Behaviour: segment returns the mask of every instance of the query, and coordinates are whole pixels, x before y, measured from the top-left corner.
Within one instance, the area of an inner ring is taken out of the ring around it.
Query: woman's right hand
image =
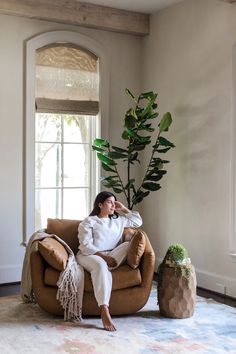
[[[108,267],[112,268],[116,266],[117,266],[117,261],[112,257],[108,255],[106,255],[100,252],[97,252],[96,255],[97,255],[104,259],[108,266]]]

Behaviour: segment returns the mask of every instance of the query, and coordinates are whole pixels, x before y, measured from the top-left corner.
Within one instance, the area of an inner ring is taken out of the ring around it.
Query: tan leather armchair
[[[110,305],[110,311],[111,315],[123,315],[135,313],[145,305],[149,297],[151,289],[154,271],[155,254],[146,234],[142,231],[146,238],[146,244],[144,252],[139,265],[137,269],[132,269],[127,263],[112,271],[113,284]],[[56,298],[57,290],[57,281],[61,272],[48,265],[39,252],[36,245],[35,249],[31,254],[31,271],[33,291],[36,300],[40,307],[46,311],[54,315],[63,315],[63,309]],[[55,234],[65,241],[76,255],[78,248],[78,229],[79,221],[73,220],[53,219],[49,219],[46,232],[50,234]],[[85,270],[85,278],[83,302],[83,315],[100,315],[100,310],[95,299],[90,274]]]

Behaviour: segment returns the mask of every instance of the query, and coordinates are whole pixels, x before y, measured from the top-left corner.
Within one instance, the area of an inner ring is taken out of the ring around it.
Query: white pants
[[[103,253],[112,257],[116,260],[117,266],[113,268],[108,268],[107,264],[104,259],[99,256],[95,255],[83,255],[77,252],[76,258],[78,263],[82,266],[90,273],[96,300],[97,300],[98,306],[105,305],[109,306],[110,299],[112,287],[112,275],[110,270],[114,269],[125,262],[127,255],[128,250],[129,242],[124,242],[117,247],[111,251],[103,252]]]

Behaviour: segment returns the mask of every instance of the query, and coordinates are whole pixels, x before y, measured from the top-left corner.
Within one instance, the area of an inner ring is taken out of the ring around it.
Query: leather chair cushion
[[[123,265],[118,268],[112,271],[113,282],[112,286],[112,290],[124,289],[127,288],[140,285],[142,280],[141,278],[141,274],[139,269],[132,269],[127,265]],[[44,281],[46,285],[55,286],[57,286],[57,282],[59,278],[60,274],[60,272],[51,267],[47,267],[45,271],[44,277]],[[86,270],[85,272],[85,279],[84,290],[87,292],[93,292],[93,288],[90,275]]]
[[[54,234],[58,236],[67,243],[72,250],[75,254],[77,253],[79,244],[78,237],[78,228],[80,221],[76,220],[62,219],[54,219],[48,218],[47,223],[47,227],[46,232],[50,234]]]
[[[66,250],[62,244],[55,239],[50,237],[48,237],[43,240],[38,242],[38,249],[41,255],[48,264],[54,268],[60,271],[64,270],[66,266],[68,258],[68,254]]]
[[[146,237],[143,231],[138,230],[132,238],[129,245],[127,256],[127,263],[132,269],[136,269],[139,265],[140,261],[145,250],[146,244]]]

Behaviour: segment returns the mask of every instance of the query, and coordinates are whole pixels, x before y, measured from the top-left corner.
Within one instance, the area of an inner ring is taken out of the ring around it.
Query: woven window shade
[[[93,114],[97,114],[99,109],[99,81],[98,58],[92,53],[65,43],[60,44],[55,44],[48,47],[40,48],[36,53],[36,107],[38,112],[58,112]]]

